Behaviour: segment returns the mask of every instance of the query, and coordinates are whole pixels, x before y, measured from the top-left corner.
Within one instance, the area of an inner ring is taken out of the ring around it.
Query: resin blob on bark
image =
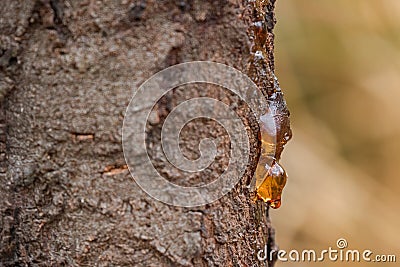
[[[281,203],[281,198],[282,192],[287,180],[287,176],[285,171],[281,165],[277,162],[275,157],[276,149],[276,136],[272,128],[276,125],[270,122],[267,115],[265,115],[260,118],[259,124],[260,126],[261,152],[254,176],[252,187],[256,190],[257,198],[261,199],[265,202],[269,203],[271,207],[275,209],[280,207]]]
[[[261,151],[260,156],[252,182],[251,187],[256,193],[257,199],[261,199],[273,208],[279,208],[281,204],[281,195],[287,180],[287,175],[284,169],[278,163],[285,144],[290,140],[292,135],[290,127],[289,112],[285,101],[284,96],[274,72],[274,36],[273,31],[276,21],[274,14],[274,10],[275,0],[245,0],[250,9],[248,34],[251,45],[247,71],[249,76],[263,93],[269,104],[269,111],[274,123],[270,124],[267,119],[267,114],[259,118]]]

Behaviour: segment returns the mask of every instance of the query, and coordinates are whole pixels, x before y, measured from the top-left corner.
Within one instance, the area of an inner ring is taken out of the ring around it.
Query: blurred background
[[[276,51],[276,71],[291,111],[293,138],[284,151],[282,162],[290,177],[284,192],[282,208],[271,211],[273,223],[277,231],[277,238],[280,248],[286,251],[308,249],[322,250],[331,247],[336,248],[336,241],[340,238],[346,238],[349,249],[370,250],[377,254],[396,254],[398,263],[369,263],[368,266],[398,266],[400,259],[400,76],[400,0],[351,0],[282,0],[277,2]],[[278,263],[277,267],[290,266],[366,266],[366,263],[334,263],[326,261],[322,263]]]

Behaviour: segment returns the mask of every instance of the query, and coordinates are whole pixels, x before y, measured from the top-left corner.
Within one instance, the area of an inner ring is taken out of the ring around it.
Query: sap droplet
[[[281,206],[281,197],[283,189],[286,185],[287,177],[285,170],[276,162],[270,167],[268,165],[264,166],[259,166],[265,169],[265,176],[260,179],[261,183],[256,186],[257,193],[257,197],[263,200],[264,202],[269,203],[272,208],[276,209]]]
[[[272,129],[275,124],[268,120],[267,114],[260,117],[259,123],[260,125],[261,152],[251,187],[256,191],[257,197],[267,203],[269,203],[272,208],[276,209],[280,207],[281,203],[281,196],[287,180],[287,174],[283,168],[276,160],[275,154],[276,150],[276,129]]]

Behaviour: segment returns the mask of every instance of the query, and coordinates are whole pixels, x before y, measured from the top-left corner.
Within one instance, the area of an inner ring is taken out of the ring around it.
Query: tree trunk
[[[151,198],[137,186],[127,170],[121,145],[121,131],[124,114],[134,89],[156,72],[178,63],[197,60],[206,60],[224,63],[248,73],[279,112],[277,119],[279,145],[277,159],[290,136],[287,108],[273,72],[273,28],[275,21],[273,10],[275,1],[209,0],[146,0],[136,1],[4,0],[0,8],[0,95],[1,99],[0,126],[1,195],[0,202],[1,216],[0,265],[29,266],[33,265],[166,266],[272,266],[273,262],[257,260],[257,252],[267,246],[269,251],[275,248],[274,233],[268,218],[268,207],[255,199],[248,187],[256,166],[259,152],[258,127],[253,117],[248,115],[246,105],[240,102],[237,110],[248,127],[251,148],[249,158],[251,163],[237,186],[224,197],[213,203],[195,208],[183,208],[166,205]],[[156,146],[159,142],[162,123],[169,111],[181,101],[197,94],[195,87],[185,91],[178,88],[163,98],[158,105],[158,117],[149,127],[149,144]],[[216,136],[224,136],[224,130],[214,122],[199,121],[185,127],[182,136],[183,151],[190,157],[196,158],[198,141],[215,128]],[[221,160],[196,178],[209,180],[223,172],[227,159],[227,146],[222,145]],[[203,94],[232,104],[239,102],[236,97],[226,91],[210,87]],[[157,167],[169,180],[182,179],[182,174],[174,175],[162,162],[156,162]],[[261,61],[253,56],[258,49],[266,55]]]

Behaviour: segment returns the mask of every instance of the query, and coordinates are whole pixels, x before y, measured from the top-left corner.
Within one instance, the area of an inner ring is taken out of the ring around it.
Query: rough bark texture
[[[195,60],[210,60],[227,64],[244,71],[250,67],[250,76],[255,79],[259,76],[270,80],[257,83],[272,102],[283,110],[280,125],[288,126],[286,106],[279,93],[276,99],[273,94],[280,91],[273,74],[273,1],[255,1],[264,3],[262,17],[252,1],[231,0],[207,1],[202,0],[186,1],[167,0],[117,1],[7,0],[2,2],[0,9],[0,91],[2,103],[0,111],[0,194],[1,230],[0,251],[0,265],[11,266],[85,265],[152,266],[265,266],[269,263],[257,260],[256,253],[267,244],[269,249],[275,246],[273,233],[264,204],[254,203],[247,187],[255,167],[258,151],[257,127],[242,102],[237,109],[248,126],[251,143],[250,165],[245,175],[233,191],[217,202],[195,209],[177,208],[160,203],[146,195],[135,183],[126,168],[121,146],[121,128],[125,109],[135,88],[157,71],[177,63]],[[193,87],[184,94],[179,90],[159,102],[160,119],[151,125],[149,143],[159,143],[159,129],[167,111],[176,104],[197,92]],[[198,130],[200,126],[187,126],[181,137],[189,157],[195,155],[196,141],[210,133],[207,129],[216,129],[215,134],[223,136],[224,131],[212,123],[201,122],[205,130]],[[262,47],[268,55],[260,66],[251,62],[256,33],[248,33],[250,23],[258,20],[265,21],[266,45]],[[224,91],[210,88],[205,94],[232,104],[238,102],[237,98]],[[221,157],[221,163],[210,167],[207,178],[216,175],[223,170],[226,157]],[[168,177],[168,169],[161,164],[158,168]],[[284,141],[285,129],[279,138]]]

